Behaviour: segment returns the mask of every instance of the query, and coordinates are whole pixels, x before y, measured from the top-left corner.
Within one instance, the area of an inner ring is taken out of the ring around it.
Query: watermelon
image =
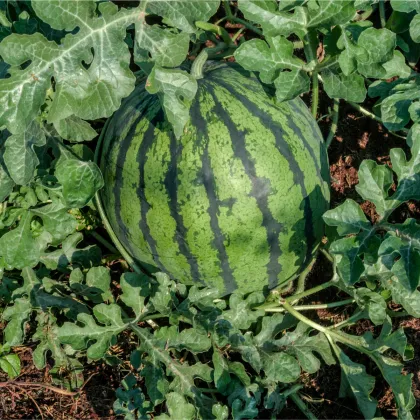
[[[158,96],[147,93],[144,84],[139,85],[112,117],[103,134],[100,162],[106,185],[101,192],[101,199],[107,219],[121,244],[134,259],[148,267],[152,266],[182,283],[212,286],[227,294],[237,289],[244,293],[270,289],[288,282],[309,264],[323,235],[322,215],[329,207],[329,178],[328,159],[319,128],[301,99],[278,104],[270,87],[262,84],[255,75],[231,64],[210,65],[206,68],[204,77],[198,81],[198,92],[190,110],[190,119],[181,137],[177,139],[165,117]]]

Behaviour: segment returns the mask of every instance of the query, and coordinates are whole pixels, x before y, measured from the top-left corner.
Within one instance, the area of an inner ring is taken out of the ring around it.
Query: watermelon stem
[[[334,280],[331,280],[307,290],[300,293],[297,293],[285,299],[288,301],[298,301],[305,297],[309,296],[323,290],[332,286],[336,284]]]
[[[311,295],[328,288],[332,286],[336,285],[336,283],[333,279],[320,285],[319,285],[305,291],[285,298],[285,301],[289,302],[293,302],[295,303],[303,298]],[[274,302],[266,303],[257,307],[256,309],[260,309],[265,310],[271,308],[275,308],[279,306],[279,302],[278,301]]]
[[[88,231],[89,235],[96,239],[99,242],[104,246],[113,254],[118,255],[120,254],[118,250],[107,240],[101,236],[101,235],[94,231]]]
[[[252,24],[240,18],[233,14],[230,5],[229,0],[223,0],[223,3],[226,14],[227,19],[234,22],[242,24],[244,28],[246,28],[252,31],[258,35],[261,36],[263,35],[262,31],[256,27]]]
[[[196,27],[215,34],[222,38],[224,42],[228,45],[229,45],[233,42],[232,41],[229,34],[226,30],[226,29],[218,25],[207,22],[202,21],[198,21],[196,22],[195,23]]]
[[[333,264],[334,262],[334,258],[329,254],[327,250],[321,247],[320,250],[320,251],[329,262]]]
[[[314,70],[312,73],[312,105],[311,110],[313,116],[316,120],[319,101],[319,83],[317,75],[317,71]]]
[[[386,24],[385,5],[384,0],[379,0],[379,10],[381,27],[384,28],[385,28]]]
[[[329,148],[337,130],[338,125],[339,113],[339,109],[340,103],[339,99],[334,99],[333,108],[332,125],[331,123],[330,131],[326,140],[325,144],[327,149]]]
[[[305,282],[306,278],[312,269],[316,261],[316,258],[313,258],[313,259],[310,263],[303,271],[299,276],[298,278],[296,290],[295,294],[299,294],[303,292],[304,292],[305,286]]]
[[[340,301],[327,303],[325,304],[301,305],[293,306],[293,308],[297,311],[315,310],[333,308],[347,305],[355,302],[354,298],[351,298]],[[285,309],[281,307],[277,307],[279,308],[268,308],[264,310],[267,312],[281,312],[285,311]]]
[[[318,71],[315,67],[318,65],[317,52],[316,50],[318,46],[319,40],[317,35],[315,31],[310,31],[305,34],[304,40],[304,49],[308,65],[315,69],[312,72],[312,114],[316,120],[319,101],[319,90]]]
[[[293,393],[289,395],[291,396],[290,397],[295,404],[304,415],[310,420],[317,420],[317,417],[310,411],[306,405],[302,400],[298,394],[299,393]]]
[[[196,79],[202,79],[203,77],[203,69],[204,65],[208,58],[208,54],[207,49],[203,49],[196,58],[193,63],[191,69],[191,75]]]
[[[230,6],[229,0],[223,0],[223,3],[227,18],[230,19],[232,19],[234,17]]]

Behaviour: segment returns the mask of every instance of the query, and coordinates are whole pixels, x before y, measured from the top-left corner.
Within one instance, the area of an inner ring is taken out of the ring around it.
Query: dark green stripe
[[[284,112],[283,115],[287,118],[289,127],[293,129],[304,144],[314,162],[317,173],[320,179],[322,179],[321,169],[319,163],[320,159],[316,157],[313,148],[300,128],[295,122],[293,113],[301,118],[304,117],[311,131],[314,138],[322,140],[322,136],[317,130],[317,126],[315,121],[307,109],[299,108],[298,101],[300,101],[305,108],[306,106],[300,98],[278,104],[272,103],[271,100],[275,102],[275,91],[272,86],[264,85],[254,76],[249,78],[253,83],[247,84],[246,89],[261,95],[265,94],[269,100],[265,100],[265,104],[275,112],[279,112],[279,107],[286,109],[287,107],[289,112]],[[226,75],[221,76],[220,73],[215,72],[210,78],[216,80],[222,84],[226,83]],[[233,80],[233,82],[228,85],[235,89],[236,92],[241,93],[233,83],[237,80]],[[236,81],[241,84],[241,79]]]
[[[127,152],[131,145],[132,140],[134,136],[139,122],[145,115],[150,105],[153,101],[153,97],[150,95],[142,100],[138,107],[133,108],[133,112],[128,113],[127,121],[128,119],[129,121],[135,111],[138,111],[137,118],[133,121],[129,131],[123,140],[112,144],[113,147],[119,147],[118,151],[117,160],[115,163],[115,179],[113,189],[112,189],[115,201],[115,216],[118,227],[121,233],[118,237],[123,244],[125,248],[129,251],[131,255],[136,255],[136,254],[129,240],[128,242],[129,234],[126,225],[122,219],[121,214],[121,207],[124,203],[121,203],[121,192],[123,185],[123,177],[124,165],[126,158]],[[111,148],[110,146],[106,151],[105,158],[105,165],[111,164],[113,163],[108,161]],[[118,127],[120,123],[117,117]],[[108,138],[111,138],[108,132],[107,134]],[[117,133],[113,133],[114,137]]]
[[[282,268],[279,262],[279,257],[282,253],[279,241],[279,236],[283,226],[274,218],[269,209],[268,204],[268,194],[261,194],[261,191],[271,190],[271,186],[269,180],[257,176],[255,166],[247,150],[245,137],[247,133],[239,130],[229,115],[219,101],[212,87],[208,86],[207,89],[212,96],[215,102],[215,112],[227,128],[230,134],[234,153],[241,161],[245,171],[252,184],[252,190],[250,195],[255,199],[263,217],[262,223],[267,233],[267,239],[270,251],[270,258],[267,267],[269,286],[270,289],[276,287],[278,282],[278,276]]]
[[[214,245],[217,250],[226,293],[230,293],[238,287],[234,278],[232,270],[229,264],[228,256],[226,251],[225,244],[226,238],[219,225],[218,221],[219,205],[215,189],[215,180],[208,150],[208,138],[207,123],[201,112],[199,102],[196,100],[191,108],[190,114],[193,126],[197,128],[197,141],[206,146],[203,151],[201,172],[198,175],[197,182],[202,182],[205,188],[209,204],[208,212],[210,217],[210,226],[214,235]]]
[[[264,112],[246,96],[237,91],[230,85],[220,78],[217,78],[216,84],[227,90],[232,96],[237,98],[249,111],[253,115],[260,120],[265,127],[274,127],[273,131],[276,141],[276,145],[278,149],[286,158],[289,163],[289,167],[293,174],[295,184],[300,185],[302,196],[304,203],[305,233],[307,245],[306,255],[303,264],[307,263],[311,260],[312,256],[313,247],[316,242],[313,225],[312,211],[308,194],[304,182],[304,174],[293,154],[286,140],[286,136],[282,127],[268,114]]]
[[[148,127],[144,134],[143,140],[139,148],[137,156],[137,160],[139,167],[140,179],[139,186],[137,189],[137,196],[141,201],[141,219],[139,223],[139,227],[152,252],[152,256],[156,266],[163,271],[167,272],[159,257],[156,246],[156,242],[150,233],[150,229],[147,222],[147,214],[150,208],[150,205],[147,200],[145,194],[145,166],[147,159],[147,153],[154,143],[155,137],[155,131],[156,125],[164,120],[164,114],[162,108],[159,108],[158,112],[151,119]]]
[[[320,180],[322,180],[321,168],[319,164],[320,158],[315,156],[315,152],[310,143],[300,128],[296,124],[292,115],[287,115],[288,122],[289,126],[296,132],[310,154],[316,169],[317,174]],[[292,111],[297,115],[305,117],[306,112],[304,113],[298,106],[296,100],[289,101],[289,105]],[[310,128],[314,139],[319,138],[322,142],[322,138],[319,132],[316,131],[314,126],[315,122],[313,119],[312,122],[309,118],[305,118],[307,122],[307,124]],[[318,145],[321,149],[322,144]],[[310,115],[308,111],[308,117]]]
[[[176,224],[176,228],[174,240],[178,243],[179,250],[185,257],[190,267],[191,277],[194,281],[200,282],[204,284],[203,280],[200,278],[200,274],[197,262],[195,258],[192,254],[187,241],[187,230],[184,224],[182,215],[181,217],[178,201],[178,187],[179,183],[178,176],[177,156],[181,156],[182,150],[182,144],[176,140],[174,133],[172,132],[169,134],[170,138],[170,159],[169,168],[166,174],[164,182],[169,198],[169,205],[170,213]]]

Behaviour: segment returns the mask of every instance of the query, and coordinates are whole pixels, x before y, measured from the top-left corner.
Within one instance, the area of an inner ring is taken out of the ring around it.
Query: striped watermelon
[[[190,111],[190,120],[181,138],[177,140],[165,118],[158,97],[147,93],[142,85],[138,86],[111,119],[104,135],[101,163],[106,185],[100,194],[106,215],[115,233],[128,252],[141,263],[151,265],[186,284],[197,283],[216,287],[226,294],[238,289],[245,293],[284,284],[308,265],[323,234],[322,214],[329,208],[329,176],[327,155],[319,128],[303,102],[299,99],[284,103],[276,103],[269,88],[261,84],[255,76],[233,65],[219,64],[208,67],[203,79],[199,80],[198,93]]]

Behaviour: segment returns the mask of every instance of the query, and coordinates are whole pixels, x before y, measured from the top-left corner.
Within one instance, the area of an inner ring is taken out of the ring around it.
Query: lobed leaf
[[[119,106],[122,98],[127,96],[134,88],[135,78],[129,68],[129,52],[124,40],[127,27],[142,17],[140,11],[136,9],[118,11],[118,7],[110,2],[100,3],[96,14],[96,3],[92,0],[81,2],[72,2],[64,0],[48,2],[47,8],[44,2],[33,2],[34,10],[43,20],[54,28],[70,31],[79,28],[76,33],[69,33],[64,37],[59,45],[53,41],[49,41],[39,33],[28,35],[11,34],[0,43],[0,54],[7,63],[11,65],[9,70],[10,78],[0,79],[0,88],[1,96],[0,127],[5,126],[13,133],[23,133],[30,122],[37,116],[54,78],[54,91],[53,100],[48,115],[48,121],[55,124],[62,120],[74,116],[84,119],[94,119],[110,116]],[[29,61],[28,66],[23,69],[19,66]]]

